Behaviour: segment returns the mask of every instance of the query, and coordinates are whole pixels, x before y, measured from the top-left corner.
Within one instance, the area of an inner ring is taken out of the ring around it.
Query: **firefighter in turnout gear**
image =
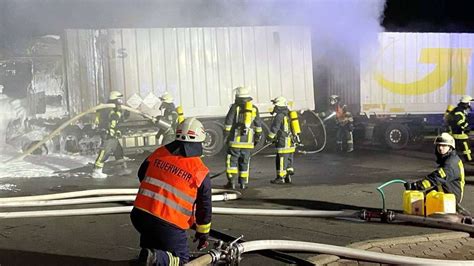
[[[260,140],[262,132],[261,122],[259,114],[258,108],[252,104],[252,99],[247,88],[239,86],[236,90],[236,96],[235,101],[230,107],[225,119],[225,124],[224,135],[228,144],[228,148],[226,160],[226,170],[228,182],[224,187],[231,189],[235,189],[234,177],[238,177],[238,181],[241,189],[245,189],[249,179],[249,168],[251,153],[255,146]]]
[[[130,216],[133,225],[140,234],[140,245],[141,249],[138,260],[142,263],[148,265],[181,265],[189,261],[189,249],[187,245],[187,239],[186,230],[192,228],[196,230],[194,241],[198,241],[198,250],[206,248],[211,225],[212,201],[211,182],[208,169],[200,158],[203,152],[202,143],[206,137],[203,125],[196,118],[187,118],[176,128],[176,140],[155,150],[142,164],[138,171],[138,177],[140,181],[140,186]]]
[[[331,112],[327,117],[335,115],[336,129],[337,129],[336,136],[336,143],[338,151],[343,151],[344,145],[346,146],[346,151],[351,153],[354,149],[353,138],[354,122],[352,114],[347,110],[347,106],[342,104],[338,95],[331,95],[329,99],[330,106]],[[319,114],[322,116],[326,116],[324,112]]]
[[[292,183],[291,176],[294,175],[293,161],[296,144],[300,144],[299,134],[301,133],[296,111],[290,111],[288,107],[287,99],[281,96],[272,100],[274,107],[272,114],[274,115],[267,139],[267,143],[275,143],[277,154],[275,162],[277,175],[276,179],[272,180],[271,183],[278,184]]]
[[[472,156],[469,142],[469,138],[468,134],[470,130],[470,128],[467,117],[471,110],[470,102],[474,99],[471,96],[465,95],[460,100],[456,108],[453,109],[449,114],[447,118],[449,127],[449,133],[453,136],[455,140],[458,153],[463,158],[464,162],[472,162]]]
[[[463,196],[465,181],[464,167],[462,161],[457,154],[455,150],[456,145],[454,139],[450,134],[445,132],[440,135],[436,138],[434,143],[436,146],[435,152],[436,158],[436,162],[438,165],[437,169],[421,180],[410,183],[411,182],[405,183],[405,188],[408,190],[416,190],[425,191],[426,194],[432,190],[441,191],[447,193],[452,193],[455,195],[457,203],[461,203]]]
[[[116,91],[111,91],[109,97],[108,103],[115,103],[115,108],[111,109],[107,109],[97,113],[95,123],[102,131],[102,145],[94,164],[94,169],[92,175],[93,178],[106,178],[107,174],[103,173],[104,162],[113,154],[116,160],[124,160],[123,149],[118,139],[121,137],[121,133],[118,128],[119,123],[129,116],[129,111],[123,111],[121,107],[123,103],[123,93]],[[127,167],[126,162],[122,162],[120,171],[120,175],[128,175],[132,173]]]
[[[175,131],[178,124],[184,120],[184,117],[181,105],[176,108],[173,102],[173,97],[169,93],[165,93],[159,98],[162,102],[159,108],[162,113],[162,115],[156,118],[159,129],[157,136],[158,140],[162,135],[163,137],[161,144],[164,145],[173,142],[175,138]]]

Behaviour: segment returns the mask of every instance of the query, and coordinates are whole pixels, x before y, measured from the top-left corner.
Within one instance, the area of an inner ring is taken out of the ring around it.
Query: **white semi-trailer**
[[[203,121],[208,134],[205,149],[207,154],[215,154],[223,148],[223,120],[230,105],[234,100],[234,87],[245,86],[250,88],[254,103],[260,110],[263,117],[267,117],[271,106],[271,99],[282,95],[291,100],[292,108],[298,110],[314,110],[314,94],[310,31],[303,27],[264,26],[260,27],[174,28],[126,29],[91,30],[65,30],[65,60],[67,96],[70,114],[80,113],[106,100],[110,90],[117,90],[123,92],[127,105],[152,115],[157,115],[160,102],[158,97],[167,91],[174,96],[176,105],[182,105],[186,117],[198,117]],[[140,133],[135,132],[132,136],[123,136],[124,149],[142,149],[155,148],[158,142],[149,138],[154,138],[157,129],[146,124],[141,132],[147,136],[145,141],[133,138],[141,138]]]

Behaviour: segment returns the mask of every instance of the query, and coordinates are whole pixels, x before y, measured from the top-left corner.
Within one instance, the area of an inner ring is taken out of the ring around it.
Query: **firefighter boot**
[[[130,175],[132,172],[131,170],[127,168],[127,166],[126,162],[123,162],[121,166],[120,165],[119,175],[122,176]]]
[[[293,183],[292,182],[291,176],[294,175],[294,171],[293,168],[289,168],[288,170],[287,168],[287,174],[284,179],[285,183],[289,184]]]
[[[241,190],[245,190],[247,187],[246,181],[243,179],[239,179],[239,186]]]
[[[347,148],[347,153],[353,152],[354,150],[353,143],[348,143]]]
[[[233,182],[233,177],[230,175],[228,175],[228,181],[226,185],[224,185],[225,190],[226,189],[230,189],[235,190],[236,187],[234,181]]]
[[[275,179],[270,181],[272,184],[285,184],[285,179],[279,176],[278,175]]]
[[[95,168],[92,173],[91,177],[97,179],[102,179],[107,178],[107,174],[103,173],[102,170],[104,168]]]
[[[156,253],[151,249],[146,248],[142,248],[139,254],[138,260],[138,264],[140,265],[147,266],[151,266],[156,264]]]

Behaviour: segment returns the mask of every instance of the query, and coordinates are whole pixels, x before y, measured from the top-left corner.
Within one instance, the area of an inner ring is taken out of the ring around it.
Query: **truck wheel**
[[[389,148],[394,149],[396,150],[405,148],[407,146],[409,139],[409,128],[405,125],[397,123],[392,123],[394,124],[389,124],[387,128],[385,129],[384,138],[385,143]]]
[[[204,127],[206,132],[206,138],[204,142],[203,143],[203,153],[207,156],[213,156],[218,154],[222,149],[224,145],[223,128],[223,126],[218,123],[214,121],[204,121],[203,124]]]

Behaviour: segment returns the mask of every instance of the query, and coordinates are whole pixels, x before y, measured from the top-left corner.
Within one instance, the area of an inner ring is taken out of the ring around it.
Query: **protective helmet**
[[[285,97],[281,96],[280,96],[278,97],[277,97],[271,100],[271,102],[275,105],[280,107],[284,107],[287,106],[287,99]]]
[[[460,100],[461,103],[464,103],[469,104],[473,99],[471,96],[467,95],[463,95]]]
[[[117,100],[123,98],[123,94],[121,92],[117,91],[111,91],[109,95],[109,100],[112,101]]]
[[[174,99],[173,99],[172,95],[167,92],[166,92],[161,96],[158,98],[163,102],[168,103],[172,103]]]
[[[337,95],[332,95],[329,97],[329,101],[331,105],[333,105],[339,102],[340,101],[340,97]]]
[[[205,130],[201,122],[195,118],[186,118],[183,122],[178,125],[176,129],[176,140],[186,142],[202,142],[205,140],[206,136]]]
[[[453,137],[448,133],[445,132],[438,136],[437,136],[434,142],[435,145],[446,145],[451,146],[454,150],[455,148],[455,141]]]
[[[251,97],[249,91],[250,90],[246,87],[238,87],[235,89],[236,93],[236,97],[239,98],[246,98]]]

